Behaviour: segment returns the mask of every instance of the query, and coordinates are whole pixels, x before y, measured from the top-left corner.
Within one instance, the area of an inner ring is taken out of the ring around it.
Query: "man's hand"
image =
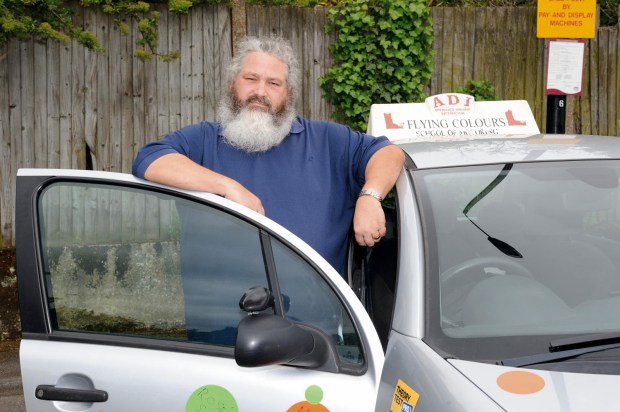
[[[228,188],[224,194],[223,192],[223,197],[247,207],[265,216],[265,212],[261,201],[258,197],[248,190],[243,186],[235,181],[232,182]]]
[[[382,237],[386,235],[386,221],[384,212],[380,201],[370,196],[361,196],[357,199],[353,223],[354,233],[357,243],[362,246],[366,246],[370,247],[379,242]]]
[[[370,158],[365,171],[365,183],[363,189],[375,193],[381,198],[385,196],[394,185],[402,169],[404,162],[404,152],[398,146],[390,145],[380,149]],[[380,200],[371,195],[358,196],[353,222],[355,238],[359,245],[370,247],[379,242],[386,233],[386,219]]]

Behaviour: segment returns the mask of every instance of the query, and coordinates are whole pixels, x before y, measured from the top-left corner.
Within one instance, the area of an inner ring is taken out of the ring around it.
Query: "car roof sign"
[[[394,143],[424,141],[443,141],[462,140],[501,135],[509,136],[520,135],[535,135],[541,133],[527,101],[523,100],[477,101],[470,94],[448,93],[428,97],[423,103],[372,104],[368,127],[368,133],[375,136],[386,136]]]

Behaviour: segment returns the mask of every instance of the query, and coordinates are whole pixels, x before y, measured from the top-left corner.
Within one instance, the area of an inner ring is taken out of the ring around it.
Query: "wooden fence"
[[[137,28],[133,23],[129,36],[122,36],[109,17],[99,12],[86,11],[82,17],[86,27],[96,33],[108,51],[102,54],[91,52],[73,42],[68,44],[11,41],[0,50],[0,247],[14,246],[15,175],[19,167],[75,168],[129,172],[137,148],[182,126],[205,119],[214,120],[216,105],[221,93],[223,70],[232,53],[231,12],[227,6],[200,5],[184,16],[171,14],[161,7],[160,48],[162,54],[179,49],[183,57],[169,64],[156,60],[142,62],[134,56]],[[544,91],[546,61],[545,40],[536,38],[536,8],[433,8],[435,70],[427,94],[450,92],[470,80],[491,80],[501,99],[524,99],[529,102],[540,128],[544,129],[546,106]],[[306,9],[248,6],[246,10],[246,30],[249,35],[278,34],[291,40],[302,61],[303,87],[297,110],[308,118],[329,120],[333,109],[322,99],[318,79],[332,63],[328,48],[335,34],[323,32],[326,19],[325,8]],[[583,95],[568,99],[566,132],[619,134],[620,67],[618,27],[599,29],[596,38],[586,42]]]
[[[434,72],[430,87],[430,94],[453,91],[470,80],[488,80],[496,87],[497,95],[503,99],[524,99],[528,101],[541,130],[545,129],[547,100],[545,93],[548,41],[536,38],[536,8],[452,8],[442,7],[432,9],[434,29]],[[620,135],[620,115],[618,111],[620,100],[620,56],[618,52],[620,39],[618,27],[598,28],[596,38],[585,41],[585,55],[583,71],[582,95],[567,98],[566,132],[615,136]]]

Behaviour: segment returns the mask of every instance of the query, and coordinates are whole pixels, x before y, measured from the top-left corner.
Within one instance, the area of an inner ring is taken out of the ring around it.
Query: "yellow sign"
[[[401,380],[399,379],[396,387],[394,392],[393,399],[391,406],[390,412],[413,412],[417,404],[420,395],[414,390]]]
[[[594,38],[596,26],[596,0],[538,0],[537,19],[537,38]]]

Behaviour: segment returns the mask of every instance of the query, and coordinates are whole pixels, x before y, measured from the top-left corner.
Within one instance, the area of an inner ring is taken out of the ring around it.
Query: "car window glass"
[[[238,308],[239,298],[250,286],[267,286],[258,229],[244,221],[211,207],[167,194],[120,186],[68,182],[52,184],[42,192],[39,201],[39,224],[49,303],[55,330],[80,331],[196,341],[231,346],[235,344],[237,323],[246,314]]]
[[[342,303],[333,290],[317,271],[298,255],[278,241],[273,239],[272,245],[280,286],[281,292],[285,297],[287,318],[312,325],[321,329],[331,337],[336,345],[341,362],[351,365],[361,365],[364,361],[359,338],[349,315]]]
[[[617,314],[620,309],[620,238],[618,229],[620,225],[620,168],[615,160],[581,160],[488,165],[416,171],[416,183],[427,204],[421,209],[429,242],[429,318],[429,340],[440,346],[442,350],[464,359],[479,356],[479,344],[482,339],[494,340],[491,346],[504,354],[497,358],[517,357],[524,354],[520,345],[500,345],[499,339],[521,339],[546,350],[553,337],[574,334],[606,333],[620,330]]]

